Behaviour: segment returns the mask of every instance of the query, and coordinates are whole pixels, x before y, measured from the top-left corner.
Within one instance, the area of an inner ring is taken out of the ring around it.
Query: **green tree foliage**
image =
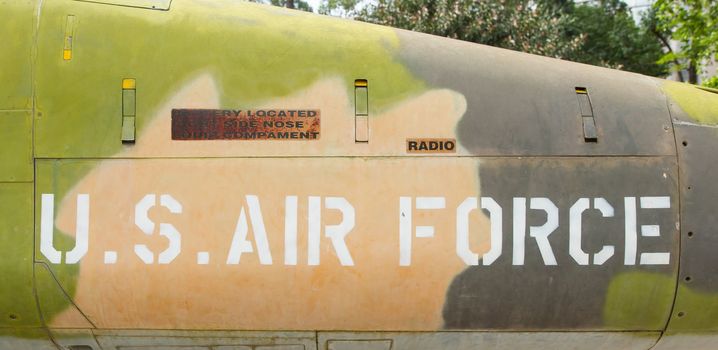
[[[327,0],[320,9],[321,12],[328,12],[339,7],[351,17],[359,20],[458,39],[537,54],[563,58],[569,56],[580,47],[581,37],[565,38],[563,29],[570,18],[562,16],[559,8],[525,0],[503,0],[487,1],[465,0],[379,0],[358,8],[355,0]]]
[[[247,1],[254,2],[274,5],[275,6],[284,7],[292,9],[296,9],[308,12],[313,12],[313,8],[309,4],[309,3],[303,0],[249,0]]]
[[[716,75],[709,79],[707,79],[701,84],[704,86],[715,89],[718,89],[718,75]]]
[[[664,75],[667,71],[666,65],[655,63],[663,54],[660,44],[647,28],[637,25],[626,5],[621,0],[601,0],[594,3],[576,5],[573,0],[494,0],[488,1],[466,0],[379,0],[368,2],[356,0],[324,0],[319,10],[322,13],[334,13],[364,21],[510,49],[657,76]]]
[[[668,49],[668,53],[662,58],[662,62],[673,62],[676,70],[688,69],[688,81],[696,84],[701,65],[715,54],[718,49],[718,1],[712,0],[657,0],[653,6],[655,32],[664,42]],[[669,43],[670,39],[680,42],[680,50],[671,50]]]
[[[594,5],[584,5],[576,6],[569,10],[573,21],[568,22],[567,30],[570,36],[583,35],[585,39],[582,43],[581,49],[568,59],[579,62],[656,76],[664,76],[669,72],[666,63],[658,63],[659,58],[663,55],[662,45],[653,34],[645,21],[641,21],[641,25],[636,24],[629,9],[625,3],[619,0],[606,0],[598,2]]]

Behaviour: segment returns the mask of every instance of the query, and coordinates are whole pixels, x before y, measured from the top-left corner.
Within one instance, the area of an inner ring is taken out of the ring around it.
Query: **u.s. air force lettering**
[[[656,215],[670,214],[671,200],[669,196],[623,197],[624,244],[622,257],[615,257],[615,245],[606,244],[594,252],[586,252],[582,247],[583,234],[582,225],[583,218],[588,215],[604,219],[614,217],[617,213],[612,203],[603,198],[577,198],[570,207],[560,208],[548,197],[535,198],[515,197],[510,204],[513,220],[511,249],[504,242],[504,207],[491,197],[467,197],[455,208],[447,208],[445,196],[404,196],[394,199],[397,211],[388,210],[386,215],[397,215],[397,231],[392,235],[399,248],[396,252],[396,262],[401,266],[412,266],[412,242],[419,239],[428,240],[440,235],[455,238],[455,253],[465,264],[489,266],[508,251],[513,265],[525,265],[525,247],[530,244],[538,246],[544,266],[558,265],[556,255],[567,253],[572,261],[579,266],[602,265],[613,258],[623,265],[668,265],[671,259],[670,252],[639,252],[638,235],[648,239],[660,239],[661,227],[651,222],[639,222],[637,212],[656,211]],[[263,212],[260,196],[249,194],[236,199],[243,204],[239,213],[226,213],[238,218],[232,239],[227,241],[228,253],[222,263],[230,265],[239,264],[243,254],[256,254],[261,265],[282,264],[292,266],[304,263],[310,266],[320,264],[320,247],[324,244],[330,245],[338,259],[328,263],[338,263],[344,266],[353,266],[352,247],[347,245],[345,238],[349,235],[361,243],[361,233],[354,230],[357,222],[376,218],[363,217],[346,197],[332,196],[309,196],[300,199],[306,206],[307,226],[307,261],[299,262],[297,256],[298,221],[300,196],[284,196],[284,212]],[[89,250],[90,227],[102,227],[102,223],[90,225],[91,198],[90,194],[79,194],[76,199],[76,243],[73,249],[64,254],[57,250],[53,242],[54,194],[42,194],[41,211],[41,252],[52,264],[77,264]],[[152,236],[157,224],[150,218],[149,211],[157,206],[173,215],[182,215],[185,206],[202,206],[202,203],[182,203],[171,194],[148,193],[134,204],[134,225],[139,232]],[[134,244],[135,257],[147,264],[170,264],[182,251],[182,235],[193,232],[181,232],[171,223],[162,221],[159,225],[159,234],[167,239],[169,245],[157,255],[144,244]],[[416,225],[412,218],[430,210],[455,218],[455,232],[438,232],[432,225]],[[568,252],[555,250],[548,238],[559,229],[559,218],[568,214],[568,237],[552,237],[568,240]],[[472,249],[469,238],[488,234],[490,248],[482,255]],[[472,222],[470,214],[480,210],[486,211],[490,223],[488,233]],[[546,218],[544,225],[527,227],[527,214],[530,210],[542,212]],[[277,261],[277,253],[270,250],[270,238],[285,242],[283,262]],[[268,232],[265,221],[268,217],[284,224],[284,232]],[[322,212],[331,212],[340,219],[338,224],[322,224]],[[119,260],[115,251],[105,253],[105,264],[115,264]],[[198,264],[207,264],[209,251],[198,255]]]

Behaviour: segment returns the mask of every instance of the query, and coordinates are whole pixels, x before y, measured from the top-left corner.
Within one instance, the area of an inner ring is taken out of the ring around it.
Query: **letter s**
[[[159,254],[158,259],[158,264],[168,264],[174,260],[179,254],[181,250],[181,235],[173,225],[166,223],[160,223],[159,233],[168,239],[169,245],[167,249]],[[135,205],[135,225],[139,228],[147,235],[152,235],[155,227],[155,223],[149,219],[148,214],[150,209],[156,205],[156,194],[147,194]],[[170,195],[164,194],[160,196],[160,205],[168,209],[171,213],[176,214],[182,213],[182,205]],[[154,261],[154,255],[145,244],[136,244],[134,250],[138,257],[146,264],[152,264]]]

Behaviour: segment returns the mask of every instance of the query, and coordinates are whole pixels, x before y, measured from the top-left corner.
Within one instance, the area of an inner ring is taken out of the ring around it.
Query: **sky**
[[[655,0],[623,0],[631,9],[635,20],[640,20],[641,14],[649,8],[654,1]]]
[[[311,6],[315,13],[316,12],[317,12],[319,8],[320,2],[322,0],[306,0],[309,5]]]

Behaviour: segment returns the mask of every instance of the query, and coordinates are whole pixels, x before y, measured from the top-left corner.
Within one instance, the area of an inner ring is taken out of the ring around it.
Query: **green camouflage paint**
[[[3,254],[0,260],[0,328],[11,327],[40,327],[40,321],[36,304],[33,294],[33,265],[32,258],[33,242],[32,211],[33,185],[29,183],[0,183],[0,217],[2,221],[0,228],[0,247],[12,247],[12,249],[3,249]]]
[[[20,328],[39,327],[41,323],[33,293],[33,263],[32,259],[33,243],[33,223],[32,202],[33,198],[32,125],[31,109],[32,105],[31,71],[32,35],[34,28],[34,11],[35,1],[28,0],[16,1],[0,1],[0,32],[5,39],[0,57],[0,103],[0,139],[3,143],[0,149],[0,220],[0,247],[12,247],[4,250],[0,262],[0,329],[7,328],[16,329],[12,333],[16,336],[36,337],[37,332],[16,330]]]
[[[137,127],[139,136],[160,104],[195,76],[207,72],[217,79],[221,105],[231,108],[237,106],[252,107],[272,98],[286,96],[324,77],[339,76],[345,81],[348,93],[353,90],[353,81],[358,78],[372,80],[381,78],[382,83],[370,85],[371,111],[382,110],[403,98],[421,92],[425,87],[396,58],[399,41],[393,29],[236,1],[218,1],[211,4],[195,1],[173,1],[171,10],[167,12],[69,1],[46,1],[43,7],[39,37],[37,95],[39,115],[36,126],[36,155],[43,157],[110,157],[121,150],[120,136],[120,83],[123,78],[135,78],[137,82]],[[68,14],[77,16],[72,60],[65,61],[61,58],[63,29]]]
[[[662,88],[671,100],[676,102],[680,107],[691,118],[697,123],[702,124],[709,124],[713,125],[718,124],[718,93],[714,92],[710,92],[689,84],[680,83],[669,81],[664,81]]]
[[[676,281],[674,277],[663,274],[644,272],[625,272],[612,279],[607,290],[603,315],[606,329],[637,329],[637,327],[647,327],[654,330],[662,330],[666,324],[664,318],[673,302]]]
[[[0,12],[0,32],[4,38],[0,58],[0,81],[0,110],[27,110],[32,108],[31,60],[34,26],[34,14],[35,0],[0,0],[1,11]]]
[[[51,159],[38,162],[37,171],[50,176],[37,179],[35,212],[39,212],[39,193],[54,193],[58,202],[99,162],[85,162],[86,166],[69,167],[74,173],[54,171],[61,164],[72,161],[58,158],[103,158],[116,156],[123,148],[119,140],[121,108],[120,82],[124,78],[137,78],[139,138],[162,103],[195,77],[207,73],[217,80],[221,107],[253,107],[271,99],[290,95],[324,78],[339,76],[351,96],[354,79],[361,78],[370,80],[371,115],[426,90],[428,84],[405,66],[406,57],[398,58],[402,50],[396,30],[240,2],[173,1],[172,10],[166,12],[71,1],[45,1],[40,25],[36,81],[37,99],[35,157]],[[630,272],[617,275],[611,280],[605,298],[603,320],[605,329],[635,329],[640,326],[658,330],[663,329],[665,310],[651,309],[645,300],[672,302],[676,279],[665,274]],[[15,51],[23,54],[3,56],[0,61],[3,66],[19,67],[17,76],[2,76],[20,83],[1,91],[0,99],[10,110],[31,108],[29,53],[32,41],[19,38],[10,42]],[[19,246],[15,260],[0,261],[0,269],[22,274],[12,280],[19,283],[9,290],[0,285],[0,297],[8,293],[13,304],[0,309],[18,307],[18,314],[31,315],[35,307],[29,300],[18,304],[14,297],[28,288],[28,271],[15,269],[4,261],[27,261],[33,238],[5,230],[0,236],[3,244]],[[667,83],[663,90],[700,124],[715,124],[718,120],[714,95],[686,86]],[[32,181],[32,168],[27,166],[27,132],[15,136],[18,146],[5,150],[10,161],[3,164],[11,181]],[[52,278],[37,278],[37,292],[48,322],[70,305]],[[51,265],[54,275],[70,297],[74,297],[80,265]],[[77,17],[72,61],[62,60],[63,33],[67,14]],[[32,23],[31,6],[23,9],[22,16],[13,16],[12,11],[6,12],[3,30],[19,31]],[[15,186],[1,184],[0,189],[32,208],[32,183]],[[13,215],[21,230],[32,230],[32,209],[17,217],[12,207],[0,207],[2,217]],[[693,291],[684,284],[678,290],[698,305],[715,305],[712,295]],[[66,252],[74,245],[73,239],[56,229],[54,246]],[[544,155],[563,149],[572,149],[547,138]],[[621,144],[601,155],[632,153],[632,149]],[[18,319],[30,325],[40,324],[36,314]],[[571,87],[581,82],[566,82],[567,100],[573,99]],[[650,155],[664,155],[664,151],[652,151],[653,143],[645,143]],[[11,121],[28,129],[27,117]],[[710,319],[701,318],[689,322],[710,323]],[[463,94],[473,90],[470,86],[459,89]],[[572,116],[573,108],[566,108],[563,114]],[[542,64],[564,67],[542,59]],[[650,298],[641,293],[648,285]],[[589,70],[583,66],[571,66],[577,70]],[[34,256],[44,259],[38,248]],[[471,85],[470,79],[456,80]],[[468,142],[479,138],[474,136],[463,140]],[[527,63],[534,58],[521,56]]]
[[[348,94],[353,94],[354,79],[382,80],[382,84],[371,84],[371,114],[387,109],[402,99],[419,93],[425,89],[424,83],[417,79],[397,60],[399,40],[393,29],[236,1],[173,1],[171,10],[167,12],[70,1],[47,1],[43,4],[38,42],[35,157],[55,158],[111,157],[122,150],[120,139],[121,92],[120,83],[123,78],[135,78],[137,82],[137,129],[139,135],[163,102],[198,74],[209,73],[218,81],[221,105],[251,107],[273,98],[286,96],[323,78],[338,76],[345,82]],[[55,193],[57,202],[93,167],[88,167],[76,173],[37,179],[37,204],[41,193]],[[38,291],[47,323],[69,305],[66,300],[56,297],[54,280],[38,280]],[[74,297],[79,270],[78,265],[50,265],[53,274],[70,297]],[[76,16],[72,61],[62,60],[63,39],[66,15]],[[55,237],[58,250],[66,251],[74,246],[74,240],[56,229]],[[38,247],[34,256],[44,261]],[[53,171],[43,169],[40,173],[49,174]],[[43,162],[39,167],[51,166]]]

